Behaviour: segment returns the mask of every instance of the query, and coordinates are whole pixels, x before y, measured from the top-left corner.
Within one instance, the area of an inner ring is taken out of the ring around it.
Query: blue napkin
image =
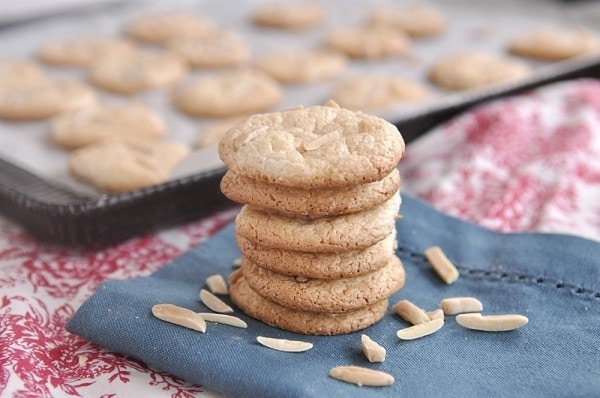
[[[205,335],[152,317],[151,308],[156,303],[171,303],[198,311],[207,311],[197,297],[206,277],[217,272],[226,277],[233,269],[233,261],[240,256],[234,240],[234,226],[230,225],[208,241],[148,277],[102,283],[91,298],[84,303],[67,325],[68,330],[113,351],[140,359],[150,366],[230,396],[242,397],[333,397],[410,396],[479,397],[483,396],[552,397],[583,397],[600,396],[600,244],[572,236],[528,233],[510,234],[495,233],[442,214],[405,194],[401,213],[405,216],[397,222],[399,250],[407,275],[406,286],[390,300],[408,299],[425,309],[437,308],[442,297],[473,296],[483,302],[485,314],[519,313],[529,317],[529,324],[515,331],[499,333],[480,332],[462,328],[451,316],[437,333],[414,341],[400,341],[395,331],[408,325],[391,312],[381,322],[361,332],[333,337],[304,336],[270,327],[237,312],[248,324],[247,330],[209,323]],[[355,386],[328,377],[329,368],[341,365],[357,365],[385,371],[396,377],[394,385],[381,388]],[[450,287],[440,281],[422,255],[424,249],[432,245],[439,245],[460,270],[461,277]],[[260,346],[255,340],[258,335],[314,342],[314,348],[304,353],[283,353]],[[360,348],[360,333],[366,333],[388,349],[385,363],[371,364],[365,359]]]

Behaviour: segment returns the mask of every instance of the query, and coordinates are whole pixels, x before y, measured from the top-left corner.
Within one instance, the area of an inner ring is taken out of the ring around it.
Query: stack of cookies
[[[240,269],[230,277],[232,299],[239,308],[249,315],[271,325],[299,333],[326,335],[347,333],[364,328],[380,320],[387,312],[388,298],[404,285],[404,270],[400,261],[395,255],[395,222],[401,202],[399,194],[400,178],[396,166],[404,152],[404,142],[396,127],[377,117],[340,108],[334,102],[324,105],[251,116],[231,129],[220,142],[219,153],[229,170],[222,180],[221,189],[230,199],[245,204],[236,220],[236,238],[243,255]]]

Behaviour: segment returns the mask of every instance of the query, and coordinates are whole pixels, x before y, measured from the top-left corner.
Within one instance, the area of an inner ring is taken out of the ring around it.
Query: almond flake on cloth
[[[468,111],[428,133],[409,145],[399,167],[403,180],[403,190],[428,202],[441,211],[498,231],[535,231],[573,234],[600,241],[600,139],[600,80],[580,79],[550,85],[520,95],[491,102]]]

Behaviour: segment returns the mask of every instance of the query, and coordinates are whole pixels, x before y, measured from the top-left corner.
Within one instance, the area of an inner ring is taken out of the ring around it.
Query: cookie
[[[254,23],[259,26],[283,29],[300,29],[312,27],[323,23],[326,17],[325,9],[320,5],[313,3],[298,3],[294,4],[271,4],[265,5],[259,8],[254,12],[253,19]]]
[[[596,54],[600,53],[600,39],[596,33],[581,27],[564,28],[558,27],[543,27],[529,31],[523,32],[512,38],[508,46],[511,53],[525,57],[544,60],[555,61],[581,56]]]
[[[421,84],[417,82],[393,76],[375,75],[367,75],[369,76],[354,77],[338,83],[334,86],[332,94],[332,99],[337,102],[340,106],[357,110],[383,108],[391,106],[395,104],[424,101],[430,97],[429,90]]]
[[[250,53],[250,49],[248,45],[239,35],[229,32],[215,32],[199,36],[187,36],[175,38],[168,43],[168,49],[177,54],[194,67],[210,68],[232,66],[243,64],[249,57]]]
[[[176,37],[195,36],[201,36],[214,30],[213,25],[202,16],[188,12],[171,11],[159,13],[142,15],[130,22],[125,29],[126,33],[140,41],[157,44],[165,44]]]
[[[285,50],[273,53],[257,61],[256,66],[270,75],[282,83],[287,84],[312,83],[322,81],[338,74],[344,70],[348,63],[346,57],[336,52],[324,50],[307,51],[305,50]]]
[[[161,51],[143,50],[119,57],[109,56],[100,58],[92,63],[89,70],[89,79],[95,85],[106,90],[121,94],[133,94],[148,90],[155,89],[175,83],[185,75],[186,71],[185,63],[177,56],[169,52]]]
[[[120,142],[104,142],[79,149],[72,152],[69,157],[69,169],[72,175],[81,180],[102,190],[113,193],[125,192],[162,183],[167,181],[172,170],[190,151],[187,147],[179,143],[167,141],[149,141],[145,142],[128,143]]]
[[[243,117],[234,117],[222,120],[221,120],[201,129],[198,135],[198,138],[195,145],[199,148],[203,148],[211,146],[218,146],[219,142],[232,127],[241,122],[246,118]]]
[[[388,236],[395,230],[395,217],[398,213],[400,205],[400,195],[396,194],[390,199],[382,204],[361,212],[353,213],[339,216],[325,217],[315,219],[291,218],[274,213],[264,212],[248,206],[244,206],[236,219],[236,233],[241,236],[255,243],[273,248],[314,252],[335,252],[364,249],[375,244]]]
[[[50,133],[52,141],[59,146],[69,149],[77,148],[108,140],[115,141],[127,141],[145,139],[155,139],[164,135],[167,131],[163,122],[150,108],[138,103],[127,103],[123,104],[112,104],[98,105],[59,115],[50,122]]]
[[[438,35],[444,30],[446,23],[445,18],[440,11],[430,6],[422,4],[411,4],[397,7],[382,7],[374,9],[369,16],[369,25],[374,26],[385,27],[400,30],[412,37],[426,37]]]
[[[387,28],[377,27],[362,27],[360,28],[341,28],[331,33],[326,39],[326,44],[330,47],[347,55],[352,58],[359,59],[378,59],[394,57],[401,57],[409,55],[410,41],[407,35],[401,31]]]
[[[404,153],[404,142],[396,127],[381,118],[340,108],[333,102],[324,106],[302,107],[285,111],[266,114],[253,115],[231,129],[221,141],[219,147],[219,155],[229,169],[238,175],[269,183],[304,189],[315,189],[343,187],[380,180],[391,173]]]
[[[203,77],[185,84],[174,94],[174,102],[178,109],[190,116],[219,117],[236,116],[265,111],[276,105],[282,97],[282,90],[279,84],[264,72],[250,69],[242,69],[233,71],[223,72],[215,75]]]
[[[34,81],[14,83],[0,87],[0,119],[18,121],[25,121],[46,119],[64,111],[72,110],[91,105],[96,101],[96,94],[91,88],[77,81],[67,80],[58,80],[54,81],[46,80]]]
[[[361,250],[326,253],[317,253],[276,249],[254,243],[238,235],[236,239],[240,250],[247,259],[258,266],[283,275],[298,276],[316,279],[337,279],[354,277],[376,271],[387,265],[394,252],[394,246],[396,235],[395,231],[390,235],[374,245]]]
[[[41,81],[45,79],[42,69],[34,63],[22,60],[0,59],[0,91],[10,86]]]
[[[268,300],[291,309],[313,312],[338,313],[353,311],[388,298],[403,287],[405,280],[405,273],[400,259],[393,255],[387,265],[379,270],[360,276],[333,280],[311,279],[304,282],[299,282],[292,276],[279,274],[257,266],[245,258],[242,258],[241,267],[244,276],[249,286],[258,294]]]
[[[398,170],[394,169],[390,174],[379,181],[340,188],[307,190],[266,183],[241,176],[229,170],[221,181],[221,190],[230,200],[267,210],[272,210],[292,217],[296,216],[319,217],[345,214],[365,210],[382,203],[391,198],[398,190],[400,186],[400,176]]]
[[[435,63],[430,70],[428,76],[431,81],[441,87],[451,90],[465,90],[489,86],[495,84],[504,83],[520,79],[526,77],[530,72],[530,68],[521,61],[505,57],[490,54],[480,53],[459,53],[442,58]]]
[[[128,54],[134,51],[134,45],[130,41],[120,38],[98,37],[79,37],[53,42],[45,44],[39,49],[38,54],[39,59],[48,64],[55,65],[78,66],[87,66],[91,64],[93,60],[103,56],[120,56]]]
[[[230,296],[235,305],[248,315],[272,326],[298,333],[314,335],[335,335],[349,333],[366,328],[382,319],[388,311],[388,300],[383,300],[355,311],[338,314],[316,313],[292,310],[267,300],[263,298],[252,290],[243,276],[238,276],[230,285]]]

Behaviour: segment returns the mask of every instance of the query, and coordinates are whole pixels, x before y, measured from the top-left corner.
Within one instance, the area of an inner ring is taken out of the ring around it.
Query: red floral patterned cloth
[[[517,97],[492,103],[467,113],[435,130],[409,147],[400,167],[403,178],[403,190],[425,199],[441,210],[497,230],[508,231],[524,230],[566,232],[600,240],[600,94],[600,82],[586,80],[558,84]],[[147,275],[209,237],[234,218],[236,210],[229,210],[182,227],[135,239],[106,250],[86,252],[55,248],[39,243],[19,227],[0,216],[0,395],[22,397],[79,396],[123,397],[134,396],[189,397],[204,393],[203,388],[155,371],[136,361],[107,351],[65,331],[64,325],[77,308],[102,280],[128,278]]]

